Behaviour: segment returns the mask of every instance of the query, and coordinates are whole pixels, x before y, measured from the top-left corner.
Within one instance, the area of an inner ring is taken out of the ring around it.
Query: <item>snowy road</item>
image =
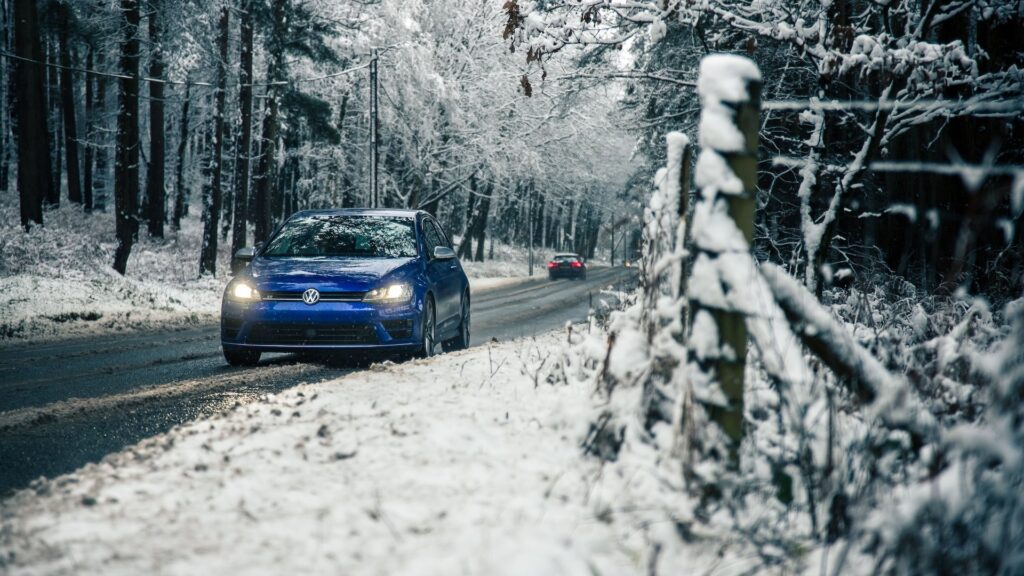
[[[217,325],[168,331],[106,335],[40,344],[8,346],[0,350],[0,496],[37,478],[68,472],[140,440],[165,431],[177,425],[303,382],[319,382],[362,368],[357,364],[301,362],[293,355],[269,355],[257,368],[239,369],[229,368],[220,357]],[[597,301],[601,289],[633,278],[628,270],[594,268],[586,282],[561,280],[553,283],[542,277],[475,293],[473,305],[474,343],[539,334],[586,317],[592,296]]]

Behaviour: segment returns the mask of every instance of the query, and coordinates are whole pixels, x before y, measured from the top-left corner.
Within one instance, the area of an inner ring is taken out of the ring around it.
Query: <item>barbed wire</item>
[[[1024,176],[1024,165],[984,165],[960,163],[940,163],[909,161],[877,161],[869,163],[869,169],[876,172],[928,173],[945,175],[968,176]]]
[[[867,164],[867,169],[873,172],[902,173],[924,173],[959,177],[970,191],[976,191],[990,176],[1011,176],[1017,181],[1024,181],[1024,165],[1006,164],[971,164],[960,161],[945,163],[914,161],[874,161]],[[796,169],[801,169],[809,162],[805,158],[777,155],[771,158],[772,166]]]
[[[982,100],[972,99],[964,100],[936,99],[905,101],[887,100],[826,100],[822,101],[806,100],[764,100],[761,105],[763,110],[788,111],[819,110],[824,111],[856,111],[873,112],[881,110],[889,111],[912,110],[928,111],[943,110],[955,110],[981,114],[999,114],[1024,115],[1024,97],[1015,97],[1004,100]]]

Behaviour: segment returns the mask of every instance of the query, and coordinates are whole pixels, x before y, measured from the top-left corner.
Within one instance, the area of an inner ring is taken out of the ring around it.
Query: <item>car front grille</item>
[[[248,339],[249,344],[314,344],[318,345],[369,344],[375,344],[379,342],[376,332],[371,325],[360,324],[313,325],[303,324],[261,324],[253,327]]]
[[[362,301],[366,292],[320,292],[319,302],[343,302]],[[269,291],[262,293],[261,299],[265,301],[302,301],[302,291]]]

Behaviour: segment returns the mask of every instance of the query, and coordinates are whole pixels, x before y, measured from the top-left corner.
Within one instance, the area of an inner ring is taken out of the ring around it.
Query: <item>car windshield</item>
[[[552,258],[556,262],[573,262],[579,260],[578,256],[572,255],[557,255]]]
[[[351,257],[384,258],[415,257],[417,252],[413,218],[363,215],[332,215],[307,217],[288,222],[268,244],[262,255],[270,257]]]

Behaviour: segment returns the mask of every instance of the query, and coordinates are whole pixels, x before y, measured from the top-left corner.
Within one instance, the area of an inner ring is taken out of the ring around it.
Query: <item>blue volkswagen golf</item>
[[[332,351],[380,351],[406,355],[432,356],[438,349],[453,350],[468,347],[470,338],[470,294],[468,280],[446,234],[434,218],[425,211],[348,209],[298,212],[280,226],[263,246],[238,250],[232,268],[245,267],[227,284],[222,301],[221,340],[225,358],[230,365],[255,365],[263,352]]]

